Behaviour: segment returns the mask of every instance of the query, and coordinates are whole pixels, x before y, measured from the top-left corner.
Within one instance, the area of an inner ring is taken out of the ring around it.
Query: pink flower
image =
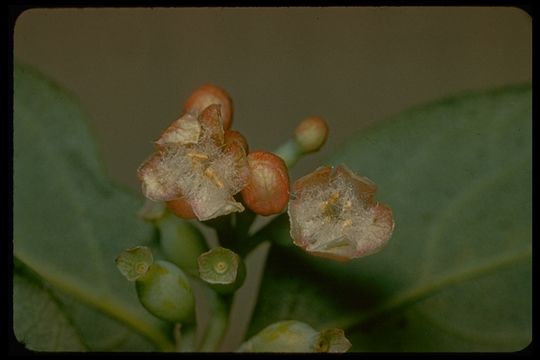
[[[196,113],[186,113],[167,128],[156,142],[156,152],[138,168],[138,175],[142,183],[142,189],[145,196],[152,200],[185,203],[199,220],[207,220],[234,212],[240,212],[244,210],[243,206],[232,197],[246,185],[249,174],[245,151],[238,142],[225,142],[223,123],[221,118],[220,105],[214,104],[207,107],[196,118]]]
[[[293,195],[289,203],[289,214],[291,226],[291,235],[295,244],[311,254],[342,261],[364,256],[377,252],[385,245],[392,233],[394,226],[392,211],[388,206],[378,203],[374,198],[377,186],[370,180],[353,173],[345,165],[340,165],[334,168],[327,166],[318,168],[316,171],[297,180],[293,186]]]

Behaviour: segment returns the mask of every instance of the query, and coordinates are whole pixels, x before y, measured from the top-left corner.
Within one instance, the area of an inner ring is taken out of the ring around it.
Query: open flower
[[[196,113],[186,113],[167,128],[156,142],[156,152],[138,168],[138,175],[141,181],[144,195],[152,200],[183,203],[189,212],[189,208],[198,219],[203,221],[234,212],[240,212],[244,210],[243,206],[232,197],[246,185],[249,174],[245,151],[238,142],[226,142],[221,118],[220,105],[214,104],[207,107],[196,117]]]
[[[289,203],[289,214],[291,226],[291,235],[295,244],[314,255],[343,261],[371,254],[381,249],[390,237],[394,227],[392,211],[388,206],[379,203],[373,198],[376,191],[376,185],[370,180],[355,174],[342,164],[334,169],[328,166],[319,168],[314,172],[303,177],[296,181],[293,187],[293,196]]]

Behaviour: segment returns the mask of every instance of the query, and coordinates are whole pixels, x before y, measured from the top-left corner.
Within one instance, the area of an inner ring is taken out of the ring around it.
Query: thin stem
[[[189,325],[185,324],[183,325],[178,323],[175,327],[174,332],[176,347],[177,352],[195,352],[196,329],[196,325]]]
[[[298,144],[294,138],[290,138],[287,142],[283,144],[274,151],[274,153],[285,161],[286,165],[290,168],[304,155]]]
[[[250,228],[256,218],[257,214],[247,208],[245,211],[236,214],[235,234],[238,242],[243,241],[247,238]]]
[[[231,214],[223,216],[217,218],[202,222],[204,224],[212,228],[216,231],[218,239],[220,246],[233,250],[235,249],[235,232],[232,225],[232,215]]]
[[[241,258],[244,258],[250,253],[259,245],[263,242],[267,240],[270,240],[266,233],[258,233],[252,236],[245,239],[242,243],[237,250],[237,252]]]
[[[291,242],[288,236],[283,236],[282,229],[288,229],[289,218],[287,213],[281,213],[261,228],[254,234],[243,241],[240,248],[237,250],[240,256],[244,257],[252,251],[264,241],[269,241],[276,244],[289,246]]]
[[[218,351],[220,347],[226,332],[230,316],[230,312],[232,304],[233,295],[220,295],[208,289],[209,294],[209,298],[212,303],[213,309],[213,315],[206,330],[203,342],[200,346],[199,351],[204,352],[213,352]]]

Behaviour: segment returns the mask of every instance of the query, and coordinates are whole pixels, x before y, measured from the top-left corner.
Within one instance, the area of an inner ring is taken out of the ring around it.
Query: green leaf
[[[78,329],[82,337],[90,350],[95,351],[122,352],[138,352],[157,351],[159,348],[146,338],[138,333],[131,327],[120,322],[109,316],[95,307],[86,305],[70,296],[65,295],[58,291],[54,293],[62,303],[64,308],[70,315],[74,324]]]
[[[136,218],[136,212],[142,205],[141,200],[111,185],[105,178],[103,169],[98,160],[97,151],[85,123],[86,117],[72,97],[34,71],[24,66],[16,66],[14,70],[14,256],[36,274],[57,292],[76,300],[83,305],[70,305],[65,297],[66,308],[74,313],[73,320],[83,335],[100,330],[101,341],[89,341],[90,350],[124,350],[117,340],[119,329],[133,340],[122,339],[122,344],[136,342],[146,349],[158,348],[168,350],[173,348],[170,332],[165,323],[148,314],[138,302],[133,284],[126,281],[116,269],[114,259],[125,248],[146,243],[152,238],[152,227]],[[97,316],[88,315],[89,310],[101,314]],[[109,349],[106,344],[113,344]]]
[[[396,224],[394,233],[387,246],[379,253],[343,264],[312,257],[291,246],[282,245],[292,243],[284,229],[273,229],[268,236],[279,236],[269,255],[268,264],[249,334],[254,334],[268,324],[288,318],[303,321],[315,327],[342,327],[353,344],[352,351],[512,351],[524,348],[531,342],[532,314],[531,255],[532,241],[532,194],[531,91],[528,85],[459,97],[415,109],[361,132],[341,149],[332,160],[332,164],[346,163],[353,170],[375,181],[379,188],[376,198],[392,207]]]
[[[30,278],[20,275],[15,274],[14,278],[13,293],[13,318],[15,335],[19,342],[26,344],[29,349],[36,351],[85,351],[86,347],[83,342],[80,335],[69,316],[62,307],[58,300],[40,284]]]

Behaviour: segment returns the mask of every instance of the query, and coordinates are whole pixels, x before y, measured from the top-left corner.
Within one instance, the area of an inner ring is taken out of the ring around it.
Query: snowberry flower
[[[220,105],[214,104],[207,107],[200,113],[186,113],[167,128],[156,142],[156,152],[139,167],[138,175],[142,183],[142,189],[145,196],[153,201],[167,201],[169,209],[181,216],[189,218],[195,216],[202,221],[235,212],[244,211],[244,206],[233,198],[246,184],[249,173],[245,151],[238,141],[225,142],[225,138],[220,109]]]
[[[371,180],[353,173],[345,165],[340,165],[335,168],[327,166],[318,168],[316,171],[297,180],[293,186],[293,194],[289,203],[289,214],[291,226],[290,234],[295,244],[313,255],[320,256],[342,261],[371,254],[381,249],[391,236],[394,226],[392,211],[388,206],[378,203],[374,198],[377,187]]]

